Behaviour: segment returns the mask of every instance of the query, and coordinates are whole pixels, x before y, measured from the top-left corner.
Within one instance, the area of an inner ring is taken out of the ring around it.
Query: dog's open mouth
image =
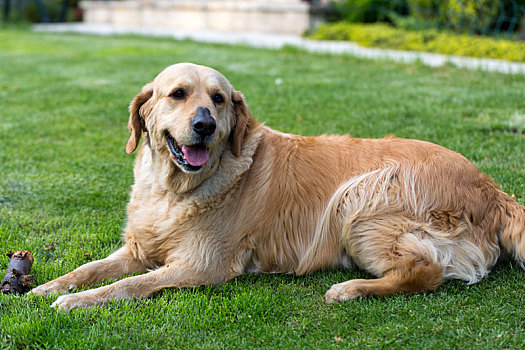
[[[174,158],[177,162],[184,170],[191,171],[197,171],[201,169],[204,164],[208,161],[209,157],[209,151],[207,147],[203,144],[187,145],[179,145],[172,136],[168,133],[166,133],[166,137],[169,148]]]

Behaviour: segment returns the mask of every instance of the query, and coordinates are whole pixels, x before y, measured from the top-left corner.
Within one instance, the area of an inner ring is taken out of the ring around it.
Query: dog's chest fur
[[[241,244],[234,234],[238,230],[231,218],[235,216],[236,204],[238,200],[235,196],[239,188],[239,180],[252,164],[252,157],[257,147],[261,132],[257,130],[248,135],[241,155],[236,158],[229,151],[225,151],[221,157],[219,166],[214,174],[208,177],[194,190],[189,193],[179,194],[164,187],[158,177],[158,168],[154,167],[152,152],[148,146],[144,146],[137,158],[135,166],[135,184],[133,185],[131,199],[128,205],[128,220],[124,239],[129,243],[134,255],[152,267],[163,265],[170,262],[180,261],[195,266],[200,269],[218,269],[220,264],[229,264],[233,270],[241,269],[245,264],[248,249],[238,251]],[[224,217],[223,221],[217,220]]]

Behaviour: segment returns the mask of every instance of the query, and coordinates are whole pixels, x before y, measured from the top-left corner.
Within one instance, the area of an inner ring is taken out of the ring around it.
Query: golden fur
[[[484,277],[500,255],[500,245],[521,263],[525,262],[525,209],[504,193],[460,154],[427,142],[394,138],[376,139],[354,139],[347,136],[305,137],[281,133],[259,124],[251,117],[243,98],[221,74],[209,68],[190,64],[176,64],[161,72],[131,103],[129,127],[132,134],[126,148],[129,154],[136,149],[141,137],[145,138],[137,157],[134,171],[135,179],[129,204],[124,246],[105,259],[89,263],[68,274],[34,289],[33,294],[65,293],[76,287],[87,286],[127,274],[148,273],[123,279],[111,285],[59,297],[53,306],[64,310],[104,303],[111,300],[147,297],[159,289],[221,283],[247,272],[275,272],[303,274],[339,266],[358,266],[379,278],[347,281],[333,286],[326,294],[327,301],[346,300],[361,296],[417,292],[436,289],[445,279],[459,279],[473,284]],[[209,160],[197,171],[185,171],[171,155],[165,137],[167,131],[181,144],[190,144],[194,137],[190,124],[198,108],[208,108],[217,124],[215,132],[207,142]],[[172,92],[184,88],[185,99],[173,99]],[[215,103],[211,96],[218,93],[224,97],[224,103]]]

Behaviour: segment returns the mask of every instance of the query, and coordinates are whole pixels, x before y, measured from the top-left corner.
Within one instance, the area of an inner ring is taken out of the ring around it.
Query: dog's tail
[[[507,252],[511,253],[523,269],[525,269],[525,207],[514,201],[511,197],[504,193],[501,193],[498,200],[498,205],[500,213],[500,221],[501,225],[499,235],[501,245],[505,248]]]

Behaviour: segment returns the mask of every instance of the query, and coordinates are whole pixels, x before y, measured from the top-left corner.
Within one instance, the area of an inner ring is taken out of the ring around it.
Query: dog
[[[102,287],[59,296],[51,307],[64,310],[103,304],[111,300],[145,298],[164,288],[179,288],[223,283],[245,273],[293,273],[299,275],[340,267],[363,269],[378,278],[349,280],[332,286],[324,296],[329,303],[363,297],[436,290],[445,280],[458,279],[471,284],[485,277],[504,249],[524,267],[525,257],[525,209],[502,191],[460,154],[428,142],[395,138],[359,139],[342,136],[305,137],[282,133],[257,122],[251,115],[242,94],[234,89],[225,77],[211,68],[183,62],[166,68],[135,97],[130,105],[128,153],[134,152],[144,137],[135,162],[134,176],[123,246],[105,259],[88,263],[65,275],[31,290],[36,295],[61,294],[126,275],[139,274]]]

